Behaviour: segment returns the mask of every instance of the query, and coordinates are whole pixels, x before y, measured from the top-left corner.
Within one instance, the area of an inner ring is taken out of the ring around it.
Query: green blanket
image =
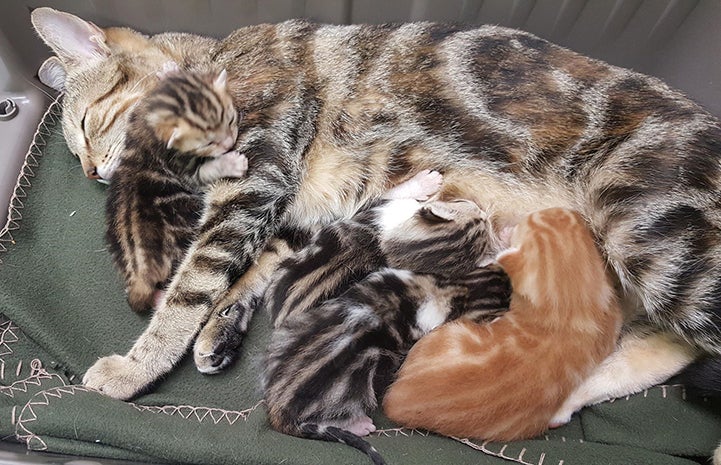
[[[4,438],[25,441],[30,449],[111,458],[124,458],[142,461],[207,464],[320,464],[368,464],[366,456],[344,445],[292,438],[269,429],[257,382],[261,357],[269,335],[269,318],[259,311],[242,348],[242,358],[229,370],[213,377],[197,373],[189,357],[151,392],[129,403],[111,399],[78,385],[83,373],[98,357],[114,353],[126,353],[149,319],[132,313],[125,302],[120,278],[114,269],[104,243],[104,186],[81,179],[79,163],[66,148],[58,119],[59,104],[53,104],[40,126],[17,187],[8,227],[0,235],[0,393],[0,426]],[[653,388],[638,395],[586,409],[568,425],[535,440],[506,444],[447,438],[395,427],[378,412],[374,416],[380,430],[368,439],[391,464],[497,464],[509,461],[538,465],[605,464],[689,464],[710,456],[721,437],[721,402],[687,396],[683,386],[670,384]]]

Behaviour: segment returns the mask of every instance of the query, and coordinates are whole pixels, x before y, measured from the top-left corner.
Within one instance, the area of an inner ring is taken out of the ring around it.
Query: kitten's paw
[[[443,177],[439,172],[431,170],[423,170],[408,181],[414,190],[414,194],[413,198],[420,201],[426,200],[431,196],[437,193],[440,189],[443,181]]]
[[[83,384],[87,387],[97,390],[110,397],[122,400],[128,400],[146,387],[152,382],[144,373],[143,368],[136,362],[132,362],[128,357],[117,355],[112,355],[100,359],[92,366],[88,369],[83,378]]]
[[[358,436],[365,436],[377,430],[371,418],[365,415],[363,415],[358,417],[349,419],[345,421],[334,423],[328,423],[327,426],[335,426],[339,428],[350,432]]]
[[[157,310],[164,303],[166,294],[166,291],[162,290],[156,290],[153,295],[153,309]]]
[[[246,156],[236,151],[230,151],[220,156],[221,167],[220,168],[224,177],[240,178],[246,174],[248,167],[248,160]]]
[[[194,358],[194,362],[198,371],[203,374],[210,375],[219,373],[232,364],[235,359],[236,352],[224,346],[212,343],[214,341],[207,341],[198,339],[196,342],[193,353]]]
[[[351,424],[347,430],[358,436],[366,436],[372,432],[376,431],[376,427],[373,422],[369,417],[365,416],[360,418],[355,422]]]

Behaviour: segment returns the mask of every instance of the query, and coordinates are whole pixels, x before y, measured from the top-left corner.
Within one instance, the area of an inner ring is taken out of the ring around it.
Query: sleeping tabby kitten
[[[253,264],[272,235],[282,226],[312,230],[338,219],[348,217],[420,168],[434,168],[444,174],[443,198],[467,198],[487,210],[497,228],[515,223],[519,216],[551,206],[578,210],[586,219],[621,290],[626,312],[666,333],[666,353],[691,361],[695,350],[721,355],[721,274],[721,218],[721,129],[717,120],[687,98],[655,79],[578,55],[525,32],[492,26],[471,28],[430,23],[334,26],[298,21],[244,27],[220,41],[186,34],[163,34],[149,38],[129,29],[101,29],[72,15],[40,7],[31,13],[36,30],[58,55],[64,80],[63,125],[69,147],[89,169],[103,170],[118,153],[114,148],[125,129],[122,113],[143,94],[148,80],[166,61],[176,61],[182,68],[225,67],[236,108],[244,112],[237,147],[255,166],[244,179],[219,181],[209,190],[199,234],[171,282],[165,301],[127,355],[101,358],[85,375],[84,383],[116,398],[129,398],[173,368],[233,284],[242,276],[242,284],[234,288],[239,298],[248,300],[261,273]],[[599,385],[628,392],[638,388],[635,370],[629,377],[605,376]],[[655,380],[672,374],[678,367],[656,366]],[[642,345],[644,336],[628,331]]]
[[[622,318],[613,287],[606,274],[605,265],[581,216],[568,210],[553,208],[534,213],[518,225],[511,240],[511,248],[501,253],[497,260],[510,278],[513,289],[509,311],[491,323],[481,324],[468,320],[461,320],[442,326],[423,338],[412,348],[395,381],[386,394],[382,407],[389,418],[404,426],[426,429],[451,436],[481,438],[485,440],[506,441],[531,438],[545,430],[565,399],[615,348]]]
[[[109,186],[106,213],[107,225],[106,237],[117,266],[124,274],[128,302],[134,311],[144,311],[154,306],[159,290],[164,287],[196,234],[203,206],[202,195],[210,183],[222,177],[242,177],[247,169],[247,158],[232,150],[237,134],[237,114],[226,88],[226,72],[204,74],[176,71],[163,76],[160,81],[137,106],[130,115],[125,150]]]
[[[263,376],[265,397],[271,426],[286,434],[348,444],[365,452],[377,463],[384,463],[377,451],[361,438],[376,429],[367,413],[376,408],[378,394],[384,391],[411,345],[423,335],[446,320],[461,317],[483,320],[507,309],[510,287],[506,275],[498,268],[476,268],[474,260],[463,260],[469,257],[482,258],[487,253],[489,233],[485,215],[475,204],[466,201],[418,203],[414,201],[391,200],[355,215],[352,219],[335,223],[322,229],[306,247],[282,263],[265,295],[264,305],[271,313],[276,328],[272,336]]]

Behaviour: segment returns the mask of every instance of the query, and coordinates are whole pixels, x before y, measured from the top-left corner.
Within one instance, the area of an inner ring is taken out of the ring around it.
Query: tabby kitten
[[[386,255],[381,248],[381,243],[400,249],[392,254],[396,257],[408,256],[405,262],[396,261],[396,266],[412,263],[420,267],[437,258],[430,255],[418,257],[413,241],[408,242],[381,240],[382,231],[405,221],[413,229],[413,214],[420,206],[419,202],[438,192],[443,177],[435,171],[423,170],[408,180],[388,191],[375,207],[362,210],[349,219],[333,223],[316,232],[313,237],[301,236],[303,248],[299,251],[298,230],[280,230],[280,237],[285,243],[274,240],[270,261],[262,256],[264,277],[249,295],[212,316],[198,336],[195,345],[195,362],[202,373],[213,373],[228,365],[236,355],[234,349],[238,346],[247,327],[248,306],[257,306],[257,300],[261,298],[277,327],[291,311],[302,313],[325,300],[338,295],[370,273],[388,265]],[[479,211],[478,207],[469,203],[457,202],[453,209],[445,208],[442,213],[451,218],[466,210]],[[267,265],[271,261],[283,265],[271,276]],[[438,242],[438,237],[432,238],[432,229],[424,228],[426,238]],[[472,234],[465,238],[469,241],[476,240]],[[441,214],[441,203],[434,208]],[[437,245],[436,250],[440,255],[443,249]],[[291,256],[288,251],[297,250]],[[418,232],[422,228],[416,225]]]
[[[584,221],[578,213],[556,208],[535,212],[518,225],[512,237],[511,248],[501,253],[497,260],[510,278],[513,289],[509,311],[491,323],[481,324],[466,320],[459,320],[440,327],[419,341],[412,349],[384,399],[383,408],[389,418],[407,427],[428,429],[445,435],[507,441],[533,437],[545,430],[565,399],[583,379],[615,349],[622,318],[613,287],[606,273],[604,262]]]
[[[133,310],[140,312],[156,306],[160,290],[166,285],[174,269],[195,236],[203,206],[203,196],[208,184],[223,177],[243,177],[247,168],[247,158],[232,149],[237,133],[237,114],[227,90],[225,71],[213,74],[173,71],[162,76],[160,81],[130,114],[124,154],[109,187],[106,212],[107,226],[106,236],[112,256],[125,278],[128,302]]]
[[[63,127],[69,147],[88,166],[104,171],[116,155],[126,109],[142,95],[148,78],[170,59],[186,68],[225,67],[236,108],[243,112],[237,147],[255,166],[244,179],[217,182],[208,192],[200,231],[170,284],[165,302],[127,354],[101,358],[85,375],[86,384],[116,398],[129,398],[172,369],[214,311],[228,298],[228,290],[242,276],[235,298],[248,299],[264,276],[254,264],[273,234],[281,227],[313,230],[351,215],[420,168],[434,168],[444,174],[443,198],[466,198],[484,207],[499,230],[534,210],[560,206],[582,212],[621,290],[626,310],[678,339],[677,348],[721,354],[721,276],[713,271],[721,267],[721,128],[716,118],[659,80],[585,57],[521,31],[491,26],[467,27],[428,23],[380,25],[321,25],[299,20],[244,27],[219,40],[186,34],[160,34],[150,38],[129,29],[102,29],[72,15],[41,7],[32,12],[34,28],[59,57],[64,71]],[[617,392],[637,387],[635,370],[630,377],[610,376],[605,383]],[[245,304],[243,322],[250,319],[253,306]],[[670,376],[676,367],[660,371],[658,376]]]
[[[376,450],[360,438],[376,429],[367,413],[376,408],[378,394],[384,391],[411,345],[423,335],[446,320],[462,317],[481,321],[507,309],[511,288],[505,275],[498,267],[478,268],[467,257],[483,257],[487,249],[488,230],[484,213],[473,203],[431,201],[426,203],[390,201],[321,230],[308,247],[284,262],[266,293],[266,306],[272,315],[276,328],[272,335],[263,377],[265,397],[271,426],[286,434],[348,444],[365,452],[377,463],[384,463]],[[369,273],[369,269],[381,265],[380,270]],[[349,255],[336,251],[353,250]]]

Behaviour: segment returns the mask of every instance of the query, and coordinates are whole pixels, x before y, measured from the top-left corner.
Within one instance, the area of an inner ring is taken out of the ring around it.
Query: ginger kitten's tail
[[[369,443],[360,437],[346,430],[333,426],[323,426],[311,423],[304,423],[299,426],[298,430],[301,436],[310,439],[314,439],[345,444],[355,448],[366,454],[373,461],[374,465],[386,465],[386,462],[376,449]]]

